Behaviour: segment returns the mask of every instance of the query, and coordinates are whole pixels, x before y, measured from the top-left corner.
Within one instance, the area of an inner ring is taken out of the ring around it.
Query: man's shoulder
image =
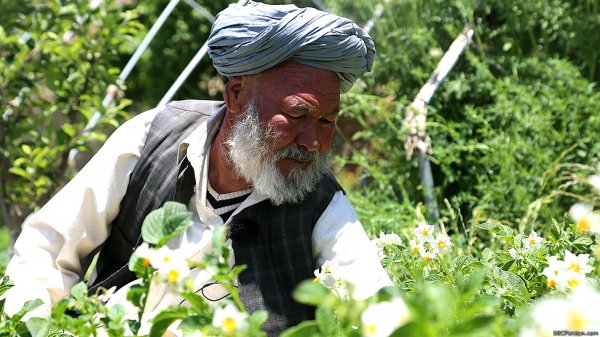
[[[200,100],[183,100],[181,101],[173,101],[166,104],[163,110],[166,113],[177,114],[179,115],[185,113],[195,113],[207,116],[209,116],[224,106],[224,101]]]

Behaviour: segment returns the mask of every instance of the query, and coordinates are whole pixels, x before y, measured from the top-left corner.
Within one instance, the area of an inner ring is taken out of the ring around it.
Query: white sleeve
[[[381,264],[374,246],[368,237],[349,201],[342,191],[338,191],[316,224],[312,234],[313,248],[313,253],[317,258],[317,262],[320,266],[327,260],[331,262],[333,268],[337,269],[341,277],[355,285],[355,297],[361,299],[371,296],[384,286],[392,285],[391,281]]]
[[[138,115],[125,123],[114,132],[98,152],[78,174],[38,211],[30,215],[23,224],[22,231],[14,245],[14,254],[7,267],[6,273],[15,285],[5,295],[6,300],[5,309],[10,316],[16,313],[26,301],[39,298],[46,303],[36,316],[45,316],[56,301],[69,294],[71,288],[82,279],[86,266],[82,264],[82,259],[86,258],[104,242],[110,233],[109,224],[115,219],[119,211],[120,203],[127,189],[129,177],[137,162],[145,142],[150,125],[157,111],[154,109]]]

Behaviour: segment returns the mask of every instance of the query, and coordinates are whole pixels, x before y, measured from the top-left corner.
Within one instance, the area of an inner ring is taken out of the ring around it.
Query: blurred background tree
[[[599,57],[600,4],[591,0],[492,1],[398,0],[284,1],[301,7],[322,5],[331,12],[349,17],[362,26],[374,16],[377,4],[385,8],[370,33],[378,45],[375,67],[343,99],[342,115],[337,127],[342,149],[335,168],[368,231],[373,234],[383,230],[400,231],[425,213],[415,161],[405,159],[401,126],[405,107],[410,103],[456,35],[469,23],[475,30],[474,40],[429,104],[427,131],[433,140],[432,164],[439,204],[443,206],[442,221],[453,231],[462,231],[479,222],[492,219],[511,224],[523,230],[564,214],[570,202],[565,195],[552,192],[561,189],[585,194],[586,186],[577,185],[566,187],[554,168],[566,163],[594,164],[599,161],[600,100],[596,84],[600,78]],[[206,39],[212,22],[181,1],[121,88],[127,98],[117,108],[103,109],[100,102],[109,84],[116,83],[117,74],[169,1],[105,1],[92,10],[87,1],[16,1],[0,0],[3,10],[0,15],[1,150],[1,193],[5,225],[17,232],[23,217],[40,206],[70,177],[65,160],[70,147],[85,149],[91,139],[104,139],[123,119],[155,106]],[[220,99],[225,79],[218,75],[206,56],[173,99]],[[90,134],[81,133],[85,124],[95,110],[102,111],[102,123]],[[198,1],[214,15],[233,1]]]
[[[2,224],[9,232],[12,239],[19,233],[21,223],[29,213],[45,203],[71,176],[68,163],[68,153],[73,147],[84,151],[91,140],[103,141],[107,136],[105,126],[115,127],[129,116],[124,109],[130,100],[122,100],[119,105],[108,109],[102,108],[101,102],[109,85],[116,83],[122,56],[129,54],[134,46],[134,37],[138,35],[142,26],[134,20],[132,13],[115,4],[103,4],[91,7],[86,0],[72,1],[13,1],[1,0],[0,5],[0,119],[0,205],[2,211]],[[102,117],[96,127],[88,132],[83,130],[95,111],[101,111]]]

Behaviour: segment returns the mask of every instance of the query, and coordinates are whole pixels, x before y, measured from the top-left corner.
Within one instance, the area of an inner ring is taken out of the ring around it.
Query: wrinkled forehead
[[[340,91],[340,81],[336,73],[328,70],[302,64],[294,60],[288,60],[259,74],[256,79],[262,88],[271,91],[276,91],[284,95],[290,95],[303,94],[314,95],[326,100],[335,100],[339,101]]]

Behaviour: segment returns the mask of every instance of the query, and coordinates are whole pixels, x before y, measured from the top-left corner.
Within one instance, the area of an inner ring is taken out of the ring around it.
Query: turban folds
[[[257,74],[275,66],[284,61],[291,58],[303,64],[335,72],[340,79],[341,91],[346,92],[351,88],[356,78],[371,69],[375,53],[375,45],[370,36],[350,20],[312,8],[299,8],[294,5],[268,5],[251,1],[247,6],[231,5],[226,9],[219,13],[211,31],[208,41],[208,53],[217,71],[226,77]]]

